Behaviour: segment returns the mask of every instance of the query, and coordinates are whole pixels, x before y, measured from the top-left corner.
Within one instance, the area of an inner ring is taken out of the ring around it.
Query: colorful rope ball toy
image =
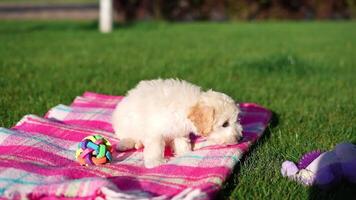
[[[78,145],[78,149],[76,151],[76,158],[78,162],[82,165],[99,165],[108,163],[112,161],[112,157],[113,149],[109,141],[101,136],[102,135],[91,135],[93,136],[88,136],[83,139]]]

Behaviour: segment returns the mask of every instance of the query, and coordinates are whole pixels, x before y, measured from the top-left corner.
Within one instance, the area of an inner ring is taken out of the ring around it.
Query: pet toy
[[[331,151],[322,152],[318,150],[310,152],[302,156],[302,157],[297,165],[290,161],[285,161],[282,165],[281,171],[282,175],[296,181],[308,186],[315,185],[325,189],[330,187],[336,184],[343,179],[347,180],[352,183],[356,183],[356,145],[349,143],[341,143],[336,145],[335,149]]]
[[[112,161],[112,157],[113,149],[109,141],[99,135],[93,135],[91,136],[86,137],[78,144],[78,148],[76,151],[76,158],[78,162],[82,165],[99,165],[111,162]]]

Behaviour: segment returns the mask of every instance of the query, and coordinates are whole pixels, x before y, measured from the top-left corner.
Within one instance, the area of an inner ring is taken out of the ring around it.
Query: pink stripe
[[[98,133],[94,131],[87,128],[83,128],[81,131],[80,128],[70,127],[68,127],[68,125],[60,124],[55,122],[51,122],[47,120],[44,119],[40,121],[41,120],[36,120],[35,118],[27,117],[25,121],[17,126],[13,127],[13,129],[18,130],[20,130],[30,132],[34,132],[49,136],[51,137],[58,138],[71,141],[76,141],[76,142],[80,141],[85,137],[89,135],[97,134]],[[109,141],[113,143],[117,143],[118,141],[114,135],[110,134],[111,135],[105,134],[101,132],[100,134],[106,137]]]
[[[86,134],[79,131],[67,130],[61,130],[60,128],[51,126],[44,124],[30,124],[26,122],[12,128],[15,130],[20,130],[30,132],[34,132],[43,134],[51,137],[58,138],[71,141],[76,141],[76,142],[80,141],[85,137],[94,133],[87,132]]]
[[[114,131],[111,124],[106,122],[95,120],[81,120],[77,119],[79,120],[63,120],[64,123],[73,125],[77,125],[83,127],[88,127],[92,128],[106,131],[110,132],[114,132]]]
[[[96,177],[98,176],[97,172],[93,172],[80,165],[76,163],[70,166],[51,166],[53,167],[47,166],[47,168],[43,166],[39,166],[28,162],[24,162],[22,163],[17,161],[11,160],[4,159],[4,158],[0,160],[0,166],[2,167],[19,169],[25,171],[38,174],[44,176],[57,176],[59,175],[63,177],[67,177],[69,179],[76,179],[92,177]]]
[[[202,149],[206,150],[207,149],[212,150],[216,150],[228,148],[234,150],[238,150],[236,149],[241,150],[244,154],[247,150],[248,152],[248,149],[250,145],[250,141],[243,141],[237,144],[229,145],[225,146],[217,145],[213,145],[201,148]]]
[[[243,154],[244,153],[248,152],[250,144],[249,142],[244,142],[240,143],[236,145],[234,145],[235,147],[241,150],[242,150]]]
[[[84,138],[88,135],[98,134],[98,132],[98,130],[93,129],[86,127],[70,126],[72,125],[61,123],[46,119],[43,118],[33,117],[28,116],[24,122],[25,123],[36,123],[32,125],[34,126],[39,125],[47,126],[51,127],[51,126],[55,127],[64,132],[65,131],[71,131],[71,134],[84,134]],[[108,132],[100,131],[99,134],[103,136],[110,140],[110,142],[118,143],[118,140],[114,134]],[[51,135],[50,133],[47,134]]]
[[[98,108],[78,107],[71,107],[60,105],[50,109],[50,110],[46,116],[48,116],[45,118],[51,118],[59,120],[70,119],[80,119],[84,120],[85,119],[89,120],[94,119],[101,119],[101,121],[110,121],[112,113],[115,109],[107,108]]]
[[[44,158],[50,162],[54,165],[59,165],[57,166],[72,164],[76,162],[74,161],[66,158],[40,149],[34,147],[26,146],[12,145],[8,145],[6,146],[0,146],[0,153],[3,155],[15,155],[17,156],[26,158],[26,155],[30,157],[32,157],[35,155],[40,158]]]
[[[31,155],[32,157],[22,155],[18,156],[20,155],[14,155],[11,157],[15,157],[19,159],[19,161],[21,160],[23,161],[27,161],[34,164],[50,165],[53,164],[48,161],[44,159],[40,159],[35,155]],[[5,156],[5,159],[8,159],[10,160],[13,159],[9,156]],[[0,158],[4,157],[0,155]]]
[[[95,99],[93,99],[82,97],[77,97],[73,102],[71,105],[71,107],[84,107],[101,108],[112,108],[112,109],[116,107],[116,105],[122,100],[103,100],[99,101]]]
[[[76,107],[85,108],[83,107],[90,108],[115,108],[117,104],[102,104],[94,102],[73,102],[71,105],[71,107]]]
[[[35,155],[52,163],[51,164],[50,168],[42,168],[46,165],[50,165],[46,162],[43,162],[39,159],[36,161],[44,164],[42,167],[38,166],[39,169],[43,169],[43,172],[48,171],[54,170],[65,171],[65,168],[80,168],[85,170],[89,172],[90,170],[93,174],[107,177],[112,175],[100,170],[105,166],[93,166],[89,168],[84,167],[79,165],[75,159],[73,153],[73,160],[51,153],[41,150],[37,148],[25,146],[17,146],[0,146],[0,153],[4,155],[13,155],[27,160],[29,156],[31,160],[34,155]],[[19,167],[26,165],[26,167],[30,167],[25,171],[30,171],[30,168],[37,166],[36,164],[27,162],[26,163],[18,162]],[[16,163],[12,160],[2,156],[0,158],[3,157],[2,160],[9,160],[10,162],[15,164]],[[79,176],[75,176],[79,178],[84,178]],[[22,152],[18,150],[24,149]],[[58,173],[54,175],[57,175],[62,173]],[[87,175],[83,176],[86,177]]]
[[[87,98],[98,99],[109,99],[120,100],[124,97],[122,96],[114,96],[110,95],[102,94],[86,91],[82,96]]]
[[[17,155],[17,157],[23,160],[18,160],[10,159],[7,157],[0,156],[1,160],[2,160],[4,165],[9,163],[10,164],[14,164],[14,168],[20,169],[26,171],[37,173],[43,176],[46,175],[46,176],[51,175],[55,176],[59,175],[64,176],[66,175],[61,172],[76,173],[79,171],[84,171],[89,173],[85,173],[77,174],[74,179],[92,177],[110,177],[114,175],[122,175],[118,170],[118,174],[113,174],[110,172],[103,170],[109,165],[93,166],[88,167],[79,165],[76,161],[73,161],[67,165],[50,165],[46,162],[42,162],[42,160],[35,160],[38,162],[27,162],[32,160],[32,158],[29,158],[21,154]],[[53,171],[53,173],[48,173],[46,172]],[[43,163],[43,165],[37,164],[39,163]],[[38,169],[34,169],[34,167],[38,167]],[[65,168],[69,168],[66,171]],[[0,164],[1,166],[1,161]]]

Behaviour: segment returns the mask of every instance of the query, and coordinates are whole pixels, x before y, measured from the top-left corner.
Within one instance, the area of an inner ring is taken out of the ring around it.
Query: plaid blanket
[[[243,128],[244,140],[238,144],[227,146],[215,146],[205,145],[204,138],[194,138],[194,142],[199,145],[199,149],[178,157],[172,157],[172,153],[167,149],[164,155],[168,157],[168,162],[152,169],[148,169],[143,166],[142,150],[131,150],[114,154],[113,163],[100,166],[81,167],[75,160],[75,151],[79,142],[87,135],[100,134],[107,138],[114,146],[120,142],[114,136],[110,121],[111,114],[116,105],[124,97],[120,96],[111,96],[89,92],[85,92],[82,96],[76,98],[70,106],[59,105],[49,110],[44,118],[33,115],[24,116],[12,129],[0,128],[0,197],[7,199],[95,199],[192,199],[209,199],[214,196],[241,157],[257,139],[261,137],[271,117],[271,112],[261,106],[251,103],[240,103],[242,112],[240,118]]]

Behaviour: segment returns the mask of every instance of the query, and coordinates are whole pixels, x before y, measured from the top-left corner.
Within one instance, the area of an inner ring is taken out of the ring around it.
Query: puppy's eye
[[[228,127],[229,126],[229,122],[227,121],[225,121],[222,126],[223,127]]]

